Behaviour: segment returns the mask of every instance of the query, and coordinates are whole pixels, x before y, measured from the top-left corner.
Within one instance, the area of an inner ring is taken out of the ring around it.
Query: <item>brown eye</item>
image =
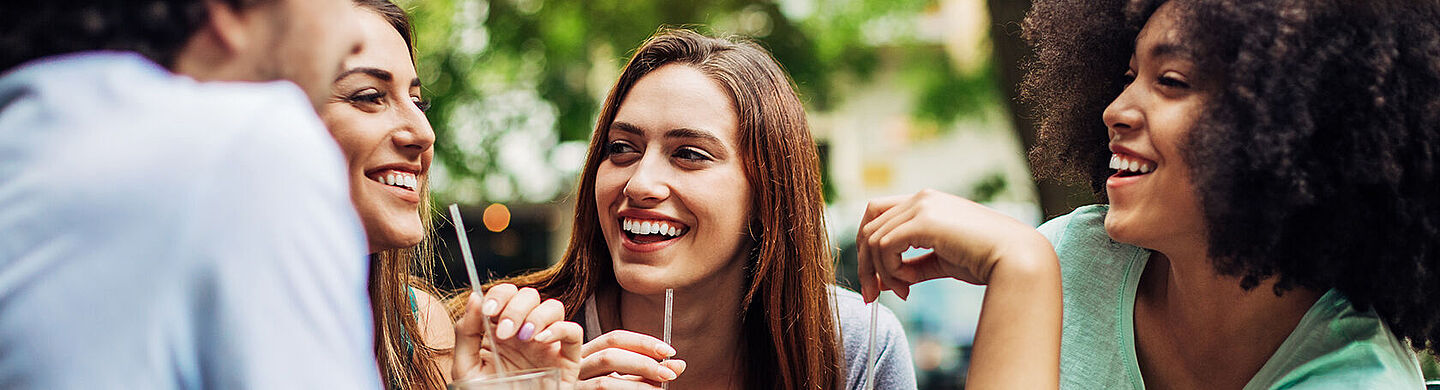
[[[411,100],[421,112],[428,112],[432,104],[427,100],[425,100],[417,96],[411,96]]]
[[[1177,88],[1188,88],[1191,86],[1189,84],[1177,78],[1166,76],[1161,76],[1158,80],[1159,84],[1163,86]]]
[[[360,105],[362,104],[375,105],[383,104],[382,99],[386,96],[384,92],[374,88],[367,88],[356,92],[348,96],[347,99],[350,103]]]
[[[638,157],[639,151],[632,145],[623,141],[613,141],[605,147],[605,152],[607,157],[617,164],[623,164],[632,161]]]
[[[710,156],[694,148],[688,147],[684,147],[676,150],[671,156],[686,161],[695,162],[706,161],[713,160]]]

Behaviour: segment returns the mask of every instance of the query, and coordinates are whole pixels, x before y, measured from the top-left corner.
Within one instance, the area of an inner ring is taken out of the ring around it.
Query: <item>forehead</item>
[[[738,119],[730,95],[715,81],[693,66],[677,64],[667,64],[640,78],[631,89],[619,107],[615,120],[632,124],[648,132],[685,128],[711,132],[718,138],[733,143],[737,138]]]
[[[1160,6],[1150,17],[1136,38],[1135,53],[1137,58],[1174,56],[1188,56],[1188,51],[1183,43],[1179,20],[1181,12],[1176,2],[1170,1]]]
[[[416,72],[411,61],[411,54],[405,41],[398,31],[378,13],[367,8],[356,6],[349,9],[362,33],[362,47],[360,51],[348,57],[345,61],[345,68],[371,67],[385,70],[395,74],[400,81],[407,83],[416,77]]]

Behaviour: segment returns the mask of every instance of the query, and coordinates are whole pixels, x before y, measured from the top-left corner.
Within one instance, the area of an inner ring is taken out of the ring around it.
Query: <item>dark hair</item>
[[[1209,254],[1220,273],[1242,277],[1241,286],[1248,289],[1274,277],[1276,295],[1296,287],[1340,290],[1361,310],[1372,308],[1393,332],[1422,350],[1440,346],[1440,196],[1436,195],[1440,152],[1440,3],[1429,1],[1374,0],[1370,1],[1175,0],[1178,27],[1205,78],[1213,81],[1204,109],[1183,142],[1207,228]],[[1040,177],[1087,182],[1102,197],[1109,155],[1102,111],[1123,89],[1123,74],[1139,30],[1164,0],[1038,0],[1022,26],[1036,53],[1022,88],[1022,96],[1041,109],[1039,141],[1030,155]]]
[[[568,249],[559,263],[545,270],[496,282],[537,288],[543,296],[564,302],[568,318],[575,318],[585,299],[605,284],[615,284],[611,260],[600,227],[594,200],[597,168],[605,158],[607,135],[626,95],[641,78],[664,65],[679,64],[699,69],[730,94],[739,120],[737,144],[752,197],[751,246],[746,265],[746,287],[741,314],[746,354],[746,388],[807,389],[840,388],[843,380],[833,307],[828,298],[828,286],[834,279],[834,264],[824,222],[818,151],[810,133],[805,113],[791,80],[766,50],[754,43],[733,38],[713,38],[685,29],[662,29],[635,51],[607,98],[598,119],[580,182],[573,231]]]
[[[369,288],[375,332],[375,351],[378,364],[387,389],[415,389],[440,390],[446,387],[443,375],[451,367],[440,367],[435,358],[450,351],[426,344],[415,310],[418,301],[409,289],[413,289],[438,297],[442,295],[429,282],[433,277],[433,263],[432,210],[428,182],[421,184],[420,192],[422,197],[419,213],[426,235],[420,244],[412,247],[383,250],[372,255]],[[388,0],[352,0],[356,6],[376,13],[392,26],[406,43],[413,65],[414,61],[413,30],[407,12]],[[450,321],[449,316],[432,320]]]
[[[208,21],[207,0],[68,0],[64,1],[16,1],[6,5],[4,12],[0,12],[0,72],[29,61],[44,57],[76,52],[99,50],[119,50],[136,52],[166,67],[173,66],[179,52],[195,33]],[[243,9],[268,0],[215,0],[237,9]]]

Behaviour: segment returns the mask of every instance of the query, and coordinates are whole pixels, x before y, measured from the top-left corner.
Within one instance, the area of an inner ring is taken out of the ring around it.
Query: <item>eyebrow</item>
[[[1188,59],[1192,56],[1190,50],[1178,44],[1166,42],[1164,43],[1160,43],[1151,48],[1149,53],[1151,57],[1159,58],[1164,57],[1177,57],[1185,59]]]
[[[393,80],[393,75],[389,72],[381,69],[369,67],[358,67],[356,68],[348,69],[337,76],[335,80],[338,81],[350,75],[358,73],[366,74],[381,80],[388,82]]]
[[[370,67],[359,67],[344,71],[334,80],[339,81],[350,75],[359,73],[371,76],[386,82],[389,82],[393,80],[393,74],[382,69]],[[422,81],[418,78],[414,78],[409,85],[413,88],[422,86]]]
[[[663,134],[667,138],[682,138],[699,140],[700,142],[711,143],[718,147],[723,147],[724,143],[711,132],[697,129],[681,127],[668,130]],[[637,126],[626,122],[618,121],[612,123],[611,129],[620,131],[638,136],[644,136],[644,131]]]

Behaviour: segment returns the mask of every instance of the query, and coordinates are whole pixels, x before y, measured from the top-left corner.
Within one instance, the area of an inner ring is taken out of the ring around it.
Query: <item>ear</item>
[[[232,57],[244,51],[247,46],[254,40],[254,32],[249,25],[249,20],[243,12],[222,0],[205,0],[204,5],[209,17],[198,33],[208,35],[209,40],[213,41],[216,49],[228,57]]]

